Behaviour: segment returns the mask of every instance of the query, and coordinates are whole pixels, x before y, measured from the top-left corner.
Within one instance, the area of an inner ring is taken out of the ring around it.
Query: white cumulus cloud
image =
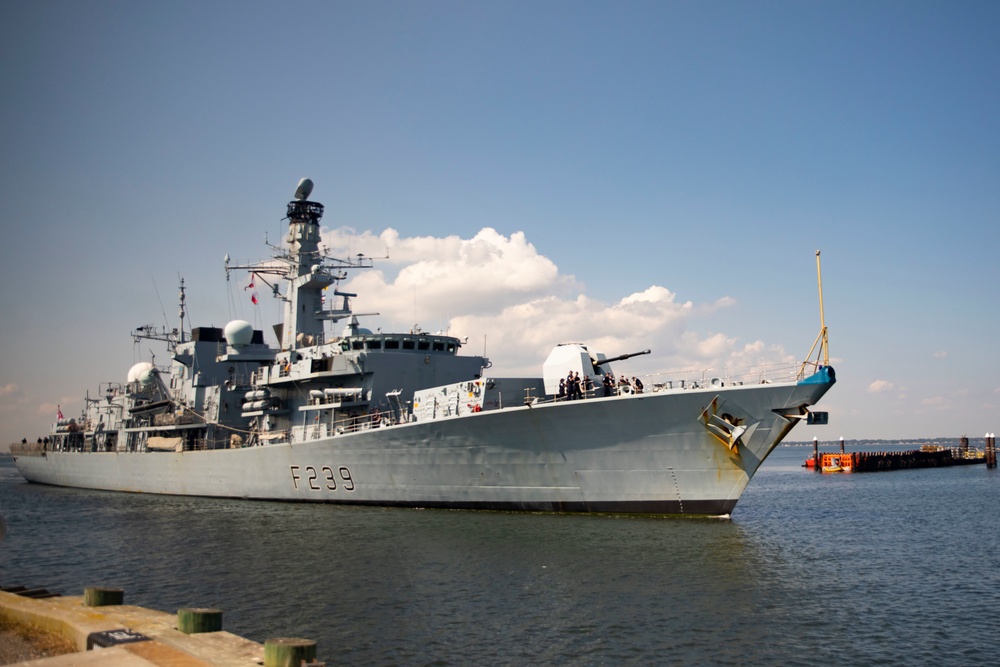
[[[648,370],[717,369],[793,362],[783,349],[759,342],[744,344],[728,333],[700,334],[695,329],[697,318],[731,306],[736,302],[726,295],[704,305],[682,300],[665,286],[650,285],[610,303],[590,297],[574,276],[562,274],[552,260],[539,253],[521,231],[506,237],[491,228],[483,228],[471,238],[403,237],[391,227],[378,234],[345,228],[323,231],[323,242],[334,256],[383,257],[388,252],[389,258],[375,261],[376,268],[356,273],[341,289],[359,294],[353,305],[356,312],[375,312],[398,329],[400,323],[419,323],[425,328],[445,327],[451,335],[469,338],[467,351],[480,354],[485,349],[499,375],[537,374],[546,355],[557,342],[581,342],[610,356],[652,348],[654,354],[629,361],[631,368]]]
[[[880,393],[889,391],[894,388],[894,384],[891,382],[883,380],[876,380],[869,385],[868,390],[871,393]]]
[[[491,228],[483,228],[472,239],[462,239],[457,236],[404,238],[391,228],[376,236],[370,232],[357,235],[351,229],[324,230],[323,241],[335,256],[363,253],[371,257],[382,257],[387,250],[390,258],[376,261],[379,268],[359,273],[350,283],[350,290],[359,294],[359,305],[368,310],[372,304],[385,316],[407,321],[417,317],[425,321],[445,320],[454,312],[481,313],[494,312],[532,297],[550,293],[565,294],[580,288],[573,276],[561,276],[556,266],[550,259],[539,254],[521,231],[506,237]],[[383,266],[395,269],[394,273],[387,272]]]
[[[0,412],[8,413],[22,411],[26,397],[20,386],[14,383],[6,383],[0,387]]]

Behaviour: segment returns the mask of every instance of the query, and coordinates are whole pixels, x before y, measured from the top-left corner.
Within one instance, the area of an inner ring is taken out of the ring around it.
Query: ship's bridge
[[[399,353],[417,352],[422,353],[439,353],[455,355],[462,344],[459,339],[450,336],[423,334],[367,334],[352,335],[342,338],[339,343],[343,351],[361,351]]]

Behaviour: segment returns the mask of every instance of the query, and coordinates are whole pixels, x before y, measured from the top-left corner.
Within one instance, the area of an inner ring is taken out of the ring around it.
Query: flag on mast
[[[57,405],[57,420],[61,420],[64,419],[63,412],[62,414],[61,409],[59,405]]]
[[[248,285],[244,287],[244,290],[253,290],[251,293],[251,301],[254,305],[258,305],[258,295],[255,289],[255,280],[256,274],[252,272],[250,276],[250,281]]]

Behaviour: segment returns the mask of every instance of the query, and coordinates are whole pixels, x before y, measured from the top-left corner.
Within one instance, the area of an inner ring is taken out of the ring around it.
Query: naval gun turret
[[[605,371],[601,366],[612,362],[650,353],[650,350],[624,354],[605,359],[603,353],[589,351],[586,345],[574,343],[556,345],[543,365],[543,377],[546,395],[557,395],[559,388],[559,380],[566,378],[569,373],[579,374],[582,380],[589,378],[592,385],[597,386],[601,385]]]
[[[627,353],[615,357],[603,359],[594,360],[593,363],[595,370],[601,365],[617,361],[625,360],[637,356],[645,355],[651,353],[650,348],[645,350],[633,353]]]

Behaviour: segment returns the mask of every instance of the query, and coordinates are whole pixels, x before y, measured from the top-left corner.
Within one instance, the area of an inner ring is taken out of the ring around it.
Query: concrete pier
[[[127,605],[109,605],[94,607],[86,605],[83,596],[65,596],[37,599],[0,591],[0,614],[15,624],[30,626],[67,640],[75,646],[78,652],[30,661],[32,667],[104,666],[109,667],[260,667],[264,661],[264,645],[224,631],[185,634],[178,629],[178,615]],[[121,636],[127,642],[88,651],[88,644],[102,635]],[[126,633],[134,636],[128,640]]]

